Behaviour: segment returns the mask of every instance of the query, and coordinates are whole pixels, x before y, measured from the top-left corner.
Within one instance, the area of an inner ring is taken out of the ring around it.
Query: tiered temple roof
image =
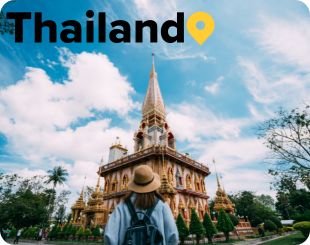
[[[217,187],[216,195],[215,199],[214,210],[218,212],[222,209],[226,212],[228,213],[232,213],[233,215],[235,208],[235,206],[231,201],[227,195],[224,189],[221,187],[220,182],[216,171]]]

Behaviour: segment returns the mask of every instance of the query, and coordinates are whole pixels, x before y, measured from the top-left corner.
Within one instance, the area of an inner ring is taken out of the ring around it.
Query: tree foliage
[[[277,196],[276,208],[281,214],[284,219],[294,219],[300,221],[307,220],[307,213],[310,212],[310,192],[304,189],[297,189],[291,188],[290,191],[278,191]]]
[[[205,230],[202,223],[201,223],[197,214],[195,210],[196,209],[192,209],[191,214],[190,226],[189,227],[190,234],[194,234],[196,237],[196,241],[198,245],[199,243],[199,241],[204,237],[205,231]]]
[[[57,166],[52,169],[53,170],[48,170],[49,176],[48,174],[48,178],[46,182],[47,184],[52,183],[54,188],[59,184],[63,184],[67,179],[68,174],[67,170],[60,166]]]
[[[22,177],[15,174],[0,174],[0,227],[13,227],[18,228],[34,226],[48,226],[49,200],[57,201],[60,207],[65,205],[68,199],[67,197],[70,192],[62,192],[58,195],[50,189],[48,189],[45,183],[46,176],[35,176],[27,178]]]
[[[277,182],[281,180],[283,175],[284,178],[291,178],[296,183],[297,179],[304,184],[310,190],[310,108],[307,104],[303,110],[297,108],[290,111],[287,111],[282,109],[278,112],[276,117],[261,124],[258,129],[258,133],[259,137],[264,138],[265,144],[270,150],[272,162],[276,164],[275,167],[270,170],[270,174],[278,177]]]
[[[205,227],[206,237],[208,238],[208,242],[211,243],[212,243],[213,236],[217,233],[217,231],[214,224],[213,223],[208,213],[206,212],[204,216],[203,223],[204,229]]]
[[[228,240],[229,242],[229,232],[230,232],[234,230],[234,226],[232,222],[227,213],[222,209],[221,209],[218,216],[217,228],[218,230],[223,232],[225,236],[227,242]]]
[[[178,214],[177,221],[176,219],[176,224],[179,234],[179,236],[181,244],[184,244],[185,239],[187,238],[189,234],[189,230],[181,214]]]
[[[277,229],[277,225],[273,222],[270,220],[266,220],[264,223],[264,229],[268,231],[276,231]]]
[[[236,216],[232,214],[228,214],[230,219],[231,219],[232,222],[234,226],[237,226],[239,224],[239,220]]]
[[[235,205],[236,210],[236,214],[244,218],[247,218],[250,222],[252,226],[256,226],[263,222],[271,217],[277,217],[277,213],[269,207],[264,205],[257,196],[253,193],[249,191],[243,191],[229,197],[231,198],[231,199]]]

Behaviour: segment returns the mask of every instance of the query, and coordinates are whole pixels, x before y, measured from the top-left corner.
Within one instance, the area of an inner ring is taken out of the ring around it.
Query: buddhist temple
[[[227,195],[224,189],[221,187],[217,172],[216,170],[217,188],[216,195],[214,201],[214,210],[217,212],[219,212],[221,208],[222,209],[227,213],[234,214],[235,210],[235,206],[231,201]],[[213,161],[215,167],[215,162],[213,159]]]
[[[215,164],[215,160],[213,160],[215,171],[217,183],[217,188],[216,195],[214,201],[214,209],[217,213],[222,209],[227,213],[234,215],[235,215],[235,206],[227,195],[223,187],[221,187],[221,186],[216,168]],[[254,234],[254,233],[250,223],[244,219],[238,217],[239,223],[235,228],[234,234],[231,235],[241,236],[252,235]],[[214,237],[216,241],[222,240],[223,237],[222,234],[218,234]],[[215,223],[217,222],[216,218],[214,219]]]
[[[83,221],[81,220],[82,218],[82,211],[84,211],[86,204],[85,206],[84,197],[84,187],[83,187],[79,197],[75,204],[71,207],[72,212],[71,217],[71,222],[73,225],[77,225],[77,226],[81,225]]]
[[[77,225],[79,220],[81,225],[87,226],[104,225],[108,221],[109,215],[128,192],[127,187],[129,181],[132,177],[134,168],[139,165],[146,164],[150,166],[161,178],[161,186],[159,190],[169,205],[175,218],[180,212],[185,220],[189,223],[191,209],[195,208],[201,220],[206,212],[209,212],[208,201],[209,197],[206,192],[205,179],[210,173],[209,168],[204,164],[200,163],[189,157],[189,155],[178,152],[176,148],[176,139],[166,119],[166,111],[164,101],[160,89],[153,56],[153,61],[149,78],[148,87],[142,107],[142,115],[140,124],[134,135],[134,148],[132,154],[128,154],[127,149],[118,142],[110,147],[108,162],[100,166],[98,171],[99,177],[96,188],[84,209],[76,209],[76,204],[72,208],[72,212],[75,212],[73,223]],[[100,177],[104,178],[104,187],[103,191],[100,190]]]

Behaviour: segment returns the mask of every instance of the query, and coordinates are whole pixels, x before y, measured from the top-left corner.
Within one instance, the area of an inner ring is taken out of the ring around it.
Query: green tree
[[[272,159],[272,163],[277,162],[276,163],[269,173],[276,177],[276,182],[280,181],[284,178],[289,178],[294,182],[300,181],[302,183],[310,190],[310,113],[310,106],[308,105],[303,109],[298,108],[288,111],[282,109],[278,112],[276,117],[266,121],[258,126],[258,136],[264,139],[266,145],[270,150],[270,158]]]
[[[93,229],[92,234],[93,235],[95,240],[97,240],[99,236],[100,237],[101,236],[100,229],[98,225]]]
[[[48,214],[46,209],[47,201],[47,197],[45,193],[35,193],[30,189],[25,190],[20,190],[6,198],[0,205],[0,222],[6,224],[10,224],[15,227],[18,228],[33,226],[38,225],[46,225],[48,218]]]
[[[271,209],[274,209],[275,207],[275,202],[273,198],[269,195],[262,194],[258,196],[256,196],[256,200],[262,204],[263,205]]]
[[[57,210],[54,219],[55,217],[55,220],[57,224],[61,224],[65,221],[66,215],[66,207],[64,205],[60,205]]]
[[[237,226],[239,224],[239,220],[236,216],[232,214],[228,214],[230,219],[231,219],[232,222],[234,226]]]
[[[179,234],[180,241],[181,243],[180,242],[181,245],[184,244],[185,239],[187,238],[189,234],[189,230],[181,214],[178,214],[178,216],[176,222],[177,227]]]
[[[196,237],[196,241],[198,245],[199,243],[199,241],[204,237],[205,231],[205,230],[201,222],[200,221],[198,216],[195,210],[196,209],[192,209],[191,213],[191,217],[189,229],[190,234],[194,234]]]
[[[277,227],[275,223],[270,220],[266,220],[264,223],[264,229],[268,231],[276,231],[277,229]]]
[[[89,228],[86,228],[84,232],[85,239],[88,240],[88,237],[92,235],[92,234]]]
[[[84,231],[83,227],[79,227],[79,228],[76,233],[77,237],[78,235],[78,240],[82,240],[81,239],[84,235]]]
[[[282,223],[281,223],[280,219],[275,216],[270,216],[269,219],[271,221],[277,226],[277,229],[279,229],[283,227]]]
[[[236,214],[249,220],[252,226],[256,226],[268,219],[272,216],[277,217],[277,213],[269,207],[268,207],[261,203],[254,194],[254,193],[247,191],[243,191],[231,196],[230,196],[232,201],[235,205],[236,210]]]
[[[48,178],[46,182],[47,184],[52,183],[53,185],[53,187],[54,199],[52,194],[51,198],[50,196],[49,203],[49,207],[50,205],[49,212],[49,216],[50,218],[52,214],[54,209],[54,206],[52,202],[53,198],[55,201],[56,191],[56,186],[59,184],[63,184],[67,179],[68,174],[67,170],[60,166],[56,166],[58,167],[54,167],[52,170],[48,170]]]
[[[205,229],[206,235],[206,236],[208,239],[208,243],[212,243],[213,236],[217,233],[217,231],[214,224],[213,223],[208,213],[206,212],[204,216],[203,225]]]
[[[217,227],[218,230],[223,232],[225,236],[226,242],[230,241],[229,240],[229,232],[230,232],[234,230],[234,226],[229,217],[222,208],[219,213]]]

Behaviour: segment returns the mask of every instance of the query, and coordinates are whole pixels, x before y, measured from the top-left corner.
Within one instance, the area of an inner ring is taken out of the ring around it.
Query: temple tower
[[[128,192],[127,187],[129,181],[132,177],[134,168],[141,164],[148,164],[161,178],[161,187],[159,190],[169,204],[175,218],[180,212],[187,222],[189,221],[191,209],[195,208],[201,220],[205,212],[209,212],[208,203],[208,198],[204,180],[210,174],[209,169],[206,165],[197,162],[189,157],[188,155],[179,153],[176,149],[176,142],[175,137],[166,119],[166,112],[163,98],[160,89],[153,56],[153,60],[146,95],[142,107],[142,118],[139,126],[137,130],[134,134],[134,153],[127,156],[127,150],[119,144],[110,150],[110,156],[114,155],[111,151],[117,147],[117,157],[110,157],[109,162],[99,168],[99,173],[105,180],[103,195],[103,204],[105,212],[103,224],[107,222],[109,215],[124,196]]]
[[[217,171],[216,172],[215,160],[213,160],[213,162],[215,169],[216,174],[217,186],[216,196],[214,202],[214,210],[217,212],[219,212],[221,208],[222,209],[227,213],[234,214],[235,205],[233,204],[227,195],[224,189],[221,187]]]
[[[72,212],[71,217],[71,223],[76,226],[79,226],[83,224],[82,217],[83,209],[84,211],[86,204],[85,206],[84,197],[84,185],[81,191],[80,195],[78,199],[75,203],[71,208]]]

